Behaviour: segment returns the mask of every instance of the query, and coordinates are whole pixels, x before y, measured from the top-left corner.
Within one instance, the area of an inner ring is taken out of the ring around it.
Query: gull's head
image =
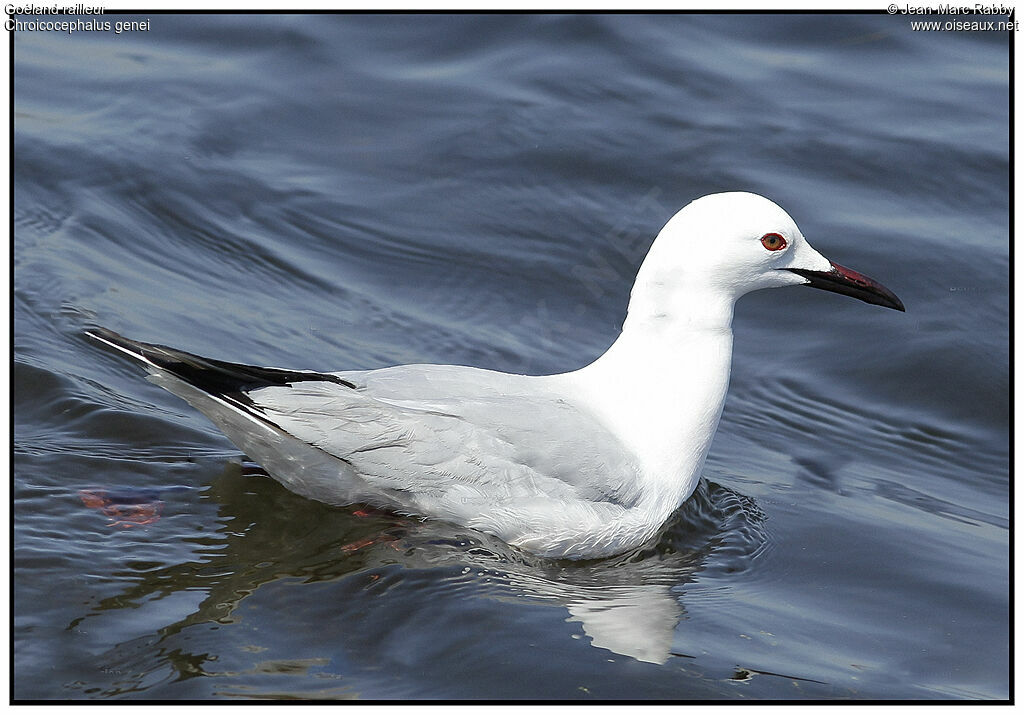
[[[631,314],[636,306],[652,317],[671,314],[698,315],[719,305],[731,315],[731,305],[742,295],[759,289],[792,285],[806,285],[851,296],[867,302],[902,311],[904,307],[894,294],[876,281],[830,261],[810,246],[791,217],[775,203],[759,195],[743,192],[731,192],[705,196],[690,203],[669,220],[657,237],[638,275],[630,307]]]

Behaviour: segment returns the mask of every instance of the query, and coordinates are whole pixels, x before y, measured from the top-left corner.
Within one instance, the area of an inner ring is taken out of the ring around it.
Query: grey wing
[[[267,418],[294,436],[343,461],[376,490],[388,492],[400,506],[414,512],[467,520],[489,508],[505,508],[544,500],[555,503],[581,500],[623,508],[633,506],[639,497],[636,463],[619,442],[594,418],[551,391],[543,379],[462,367],[421,365],[337,374],[356,388],[328,382],[306,382],[258,389],[248,395]]]

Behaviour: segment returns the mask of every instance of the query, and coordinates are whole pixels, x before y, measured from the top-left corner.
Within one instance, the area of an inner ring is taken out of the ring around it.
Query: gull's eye
[[[777,233],[767,233],[761,238],[761,242],[765,249],[769,251],[776,251],[784,249],[787,245],[785,238],[781,235]]]

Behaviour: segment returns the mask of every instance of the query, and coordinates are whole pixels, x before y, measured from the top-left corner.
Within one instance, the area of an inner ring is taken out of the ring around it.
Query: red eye
[[[785,238],[781,235],[777,233],[768,233],[761,238],[761,242],[765,249],[769,251],[776,251],[784,249],[787,245]]]

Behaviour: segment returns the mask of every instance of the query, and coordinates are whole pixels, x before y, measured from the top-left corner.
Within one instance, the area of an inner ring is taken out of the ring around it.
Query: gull
[[[411,364],[364,371],[321,372],[250,366],[206,358],[164,346],[133,341],[100,326],[86,331],[89,336],[144,364],[151,380],[199,409],[240,449],[292,492],[332,505],[362,504],[400,514],[443,520],[490,534],[524,551],[548,558],[599,559],[639,548],[656,537],[668,518],[695,490],[721,415],[731,370],[733,306],[741,296],[760,289],[804,284],[903,312],[903,302],[878,282],[826,259],[810,246],[790,216],[771,200],[748,192],[727,192],[697,198],[675,214],[661,230],[638,271],[620,334],[605,353],[584,368],[560,374],[531,376],[456,365]]]

